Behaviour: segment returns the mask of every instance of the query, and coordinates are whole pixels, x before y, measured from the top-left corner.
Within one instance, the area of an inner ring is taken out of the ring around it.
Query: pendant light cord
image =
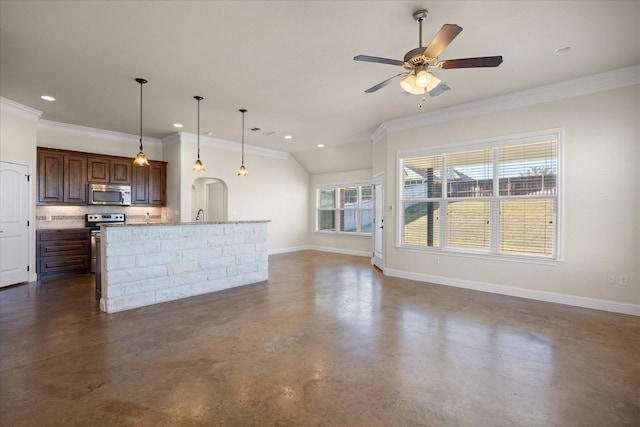
[[[140,149],[141,153],[143,151],[142,136],[142,93],[143,81],[139,80],[140,86]]]
[[[197,128],[198,132],[197,139],[197,143],[198,147],[197,152],[197,158],[199,161],[200,157],[200,153],[199,138],[200,133],[199,129],[200,115],[200,102],[201,98],[200,97],[196,97],[196,98],[198,102],[198,115]]]
[[[244,127],[245,121],[244,123],[246,109],[245,111],[240,110],[242,111],[242,165],[244,165],[244,133],[245,131]]]

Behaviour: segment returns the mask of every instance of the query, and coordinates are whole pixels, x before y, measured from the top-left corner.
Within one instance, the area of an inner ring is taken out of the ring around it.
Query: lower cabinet
[[[36,240],[37,246],[36,261],[38,277],[43,278],[73,274],[90,273],[90,231],[87,229],[56,229],[54,230],[36,230]]]

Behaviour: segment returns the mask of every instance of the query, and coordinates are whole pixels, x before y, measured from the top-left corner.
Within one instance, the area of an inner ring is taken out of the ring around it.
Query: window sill
[[[562,263],[561,259],[544,258],[513,255],[499,255],[477,252],[470,252],[447,249],[439,249],[435,248],[431,249],[425,248],[400,246],[396,245],[396,249],[401,252],[408,252],[428,254],[438,256],[446,256],[481,259],[496,261],[501,261],[522,263],[544,265],[558,265]]]
[[[361,233],[349,232],[329,231],[323,231],[317,230],[313,233],[320,234],[332,235],[349,236],[350,236],[372,237],[372,233]]]

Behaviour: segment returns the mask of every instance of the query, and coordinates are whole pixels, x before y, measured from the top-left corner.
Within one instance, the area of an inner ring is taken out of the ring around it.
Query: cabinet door
[[[148,195],[149,181],[149,167],[139,166],[133,166],[131,169],[131,201],[132,205],[148,205],[149,199]]]
[[[166,206],[166,163],[162,162],[152,162],[149,167],[149,174],[148,187],[149,197],[148,204],[156,206]]]
[[[58,204],[63,202],[63,155],[59,153],[38,150],[38,161],[37,165],[38,169],[37,184],[37,204]]]
[[[114,184],[127,185],[131,184],[131,175],[132,161],[129,159],[110,159],[110,182]]]
[[[110,166],[108,158],[100,157],[89,157],[87,163],[88,161],[87,174],[87,179],[89,182],[102,183],[108,183],[110,180]]]
[[[64,155],[64,181],[63,203],[85,204],[86,202],[87,165],[87,158],[82,156],[68,155]]]

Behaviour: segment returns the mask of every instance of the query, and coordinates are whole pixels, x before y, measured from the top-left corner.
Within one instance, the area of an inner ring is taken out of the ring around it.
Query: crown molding
[[[200,135],[200,144],[205,146],[237,152],[241,152],[241,143]],[[287,152],[260,147],[248,144],[245,143],[245,153],[247,153],[263,157],[268,157],[283,160],[288,160],[291,155]],[[198,135],[186,132],[179,132],[180,142],[196,145],[197,143],[197,136]]]
[[[38,130],[47,131],[71,135],[95,138],[113,141],[139,143],[140,136],[124,133],[93,128],[46,120],[39,120],[37,127]],[[143,143],[146,145],[162,145],[162,140],[148,137],[143,137]]]
[[[38,121],[43,113],[43,112],[24,105],[3,97],[0,97],[0,111],[7,113],[29,120],[34,121]]]
[[[456,120],[545,103],[590,94],[628,86],[640,84],[640,65],[636,65],[580,78],[560,82],[527,90],[512,93],[430,112],[405,117],[384,122],[371,134],[371,139],[374,144],[378,142],[389,133],[405,130],[448,121]]]

